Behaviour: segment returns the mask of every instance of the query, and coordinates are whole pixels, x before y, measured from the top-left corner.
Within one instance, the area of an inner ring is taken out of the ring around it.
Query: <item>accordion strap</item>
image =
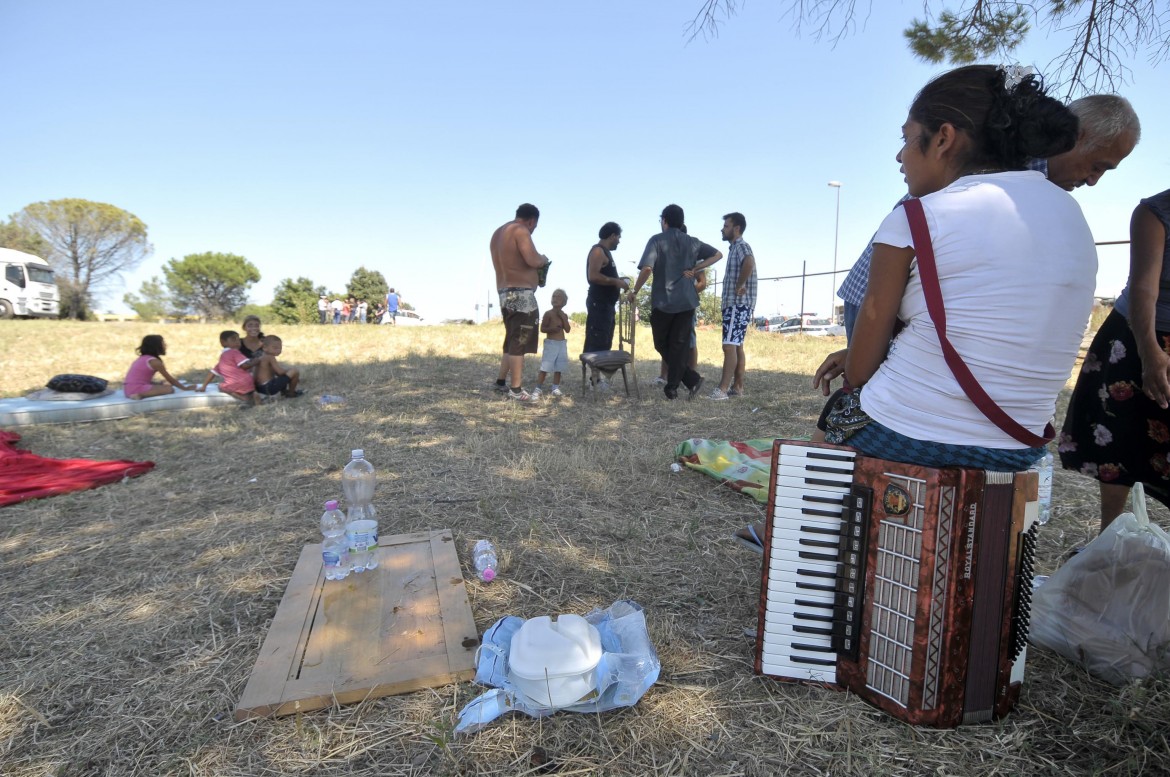
[[[931,238],[921,202],[917,199],[909,199],[902,203],[907,215],[928,311],[936,329],[944,358],[966,395],[987,418],[1000,429],[1014,439],[1030,447],[1042,447],[1054,438],[1055,431],[1051,423],[1046,425],[1043,438],[1034,434],[1015,421],[986,393],[946,335],[946,318]]]

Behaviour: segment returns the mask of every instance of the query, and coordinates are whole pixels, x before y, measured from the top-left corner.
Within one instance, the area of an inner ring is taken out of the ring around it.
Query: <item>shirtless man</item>
[[[490,242],[490,248],[505,330],[502,361],[496,384],[496,389],[506,393],[509,399],[525,402],[532,401],[532,396],[522,388],[524,355],[537,353],[539,312],[535,294],[539,281],[538,270],[549,263],[548,258],[535,250],[531,235],[539,221],[539,210],[533,205],[525,203],[517,208],[515,219],[503,225],[494,232]],[[510,389],[506,381],[510,372],[512,381]]]

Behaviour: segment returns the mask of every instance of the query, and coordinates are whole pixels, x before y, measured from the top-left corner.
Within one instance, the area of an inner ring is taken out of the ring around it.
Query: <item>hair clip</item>
[[[1017,64],[1010,65],[1000,65],[999,70],[1004,73],[1005,81],[1005,89],[1009,91],[1015,89],[1026,77],[1038,75],[1035,68],[1031,66],[1024,66]]]

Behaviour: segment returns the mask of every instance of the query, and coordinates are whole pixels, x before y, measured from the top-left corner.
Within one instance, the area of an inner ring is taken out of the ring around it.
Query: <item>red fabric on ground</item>
[[[114,461],[103,461],[83,459],[49,459],[15,447],[20,435],[0,430],[0,507],[22,501],[92,488],[145,474],[155,466],[154,462]]]

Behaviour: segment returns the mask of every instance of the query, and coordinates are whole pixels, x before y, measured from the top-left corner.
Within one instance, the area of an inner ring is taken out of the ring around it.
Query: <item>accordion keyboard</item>
[[[849,451],[794,445],[781,445],[778,457],[771,526],[770,567],[761,660],[763,673],[834,684],[840,640],[833,623],[840,616],[842,599],[841,554],[847,532],[846,507],[852,483],[855,453]]]

